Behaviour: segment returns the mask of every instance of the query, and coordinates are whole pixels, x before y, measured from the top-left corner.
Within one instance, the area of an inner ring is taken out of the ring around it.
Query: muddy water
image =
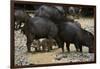
[[[18,65],[22,65],[37,64],[45,64],[58,63],[62,63],[69,62],[67,63],[73,62],[77,62],[90,61],[94,61],[94,54],[90,54],[86,52],[88,52],[88,48],[83,46],[83,50],[84,52],[83,54],[76,52],[75,46],[72,44],[70,44],[70,47],[71,51],[72,52],[68,53],[65,46],[65,51],[66,49],[65,53],[62,53],[62,50],[57,48],[55,48],[49,52],[39,52],[27,53],[26,42],[26,37],[22,34],[20,33],[20,29],[19,31],[15,31],[15,64]],[[92,18],[81,18],[76,20],[79,21],[81,24],[82,28],[83,28],[93,33],[94,35],[94,19]],[[33,49],[32,49],[33,51],[35,50]]]

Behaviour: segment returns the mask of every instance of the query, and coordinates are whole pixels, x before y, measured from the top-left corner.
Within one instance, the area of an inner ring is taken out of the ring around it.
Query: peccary
[[[93,48],[94,38],[93,34],[88,31],[87,31],[83,29],[75,23],[67,22],[64,23],[60,24],[59,27],[59,34],[58,32],[60,40],[61,41],[57,40],[57,41],[60,46],[61,47],[63,52],[64,52],[64,42],[66,42],[66,46],[68,50],[69,51],[70,51],[69,47],[70,43],[74,43],[77,50],[77,52],[79,48],[81,53],[82,51],[82,46],[87,46],[89,48],[89,52],[93,52]]]
[[[66,18],[64,10],[62,6],[53,6],[47,5],[43,5],[41,6],[40,7],[40,8],[36,10],[34,14],[36,15],[34,16],[44,17],[48,18],[53,21],[53,22],[58,23],[62,21],[65,21],[66,20],[65,16]]]
[[[50,39],[54,38],[57,34],[58,33],[58,29],[54,22],[53,23],[50,19],[42,17],[35,17],[33,18],[28,15],[28,14],[21,10],[20,11],[17,15],[17,17],[20,17],[21,15],[21,18],[17,20],[20,21],[20,25],[23,21],[24,23],[24,25],[21,29],[24,35],[25,34],[27,38],[27,47],[29,53],[30,51],[30,47],[33,40],[36,39],[45,38]],[[25,14],[24,16],[22,15]],[[24,14],[21,14],[22,13]]]

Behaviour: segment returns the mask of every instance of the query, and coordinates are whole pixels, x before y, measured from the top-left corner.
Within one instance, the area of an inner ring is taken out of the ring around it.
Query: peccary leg
[[[50,45],[50,50],[54,50],[52,48],[52,45]]]
[[[60,42],[62,41],[58,38],[60,37],[56,37],[55,39],[58,46],[58,48],[62,48],[62,46]]]
[[[58,48],[61,48],[60,40],[59,42],[58,40],[56,41],[58,45]]]
[[[76,51],[79,52],[79,43],[76,42],[75,45]]]
[[[64,42],[63,43],[61,40],[60,45],[62,49],[62,52],[64,52]]]
[[[30,52],[31,52],[31,42],[28,38],[27,40],[27,51]]]
[[[47,40],[49,41],[48,44],[51,51],[52,49],[53,41],[52,40]]]
[[[35,51],[38,52],[38,50],[39,49],[35,48]]]
[[[31,52],[31,44],[33,40],[32,35],[30,34],[28,35],[27,36],[27,51],[30,52]]]
[[[82,45],[78,42],[75,43],[76,51],[78,52],[82,52]]]
[[[70,48],[69,47],[70,43],[68,42],[66,42],[66,47],[68,51],[69,52],[70,52]]]
[[[58,47],[58,48],[62,48],[62,52],[64,52],[64,42],[59,40],[56,40]]]
[[[79,45],[80,51],[81,53],[82,51],[82,45]]]

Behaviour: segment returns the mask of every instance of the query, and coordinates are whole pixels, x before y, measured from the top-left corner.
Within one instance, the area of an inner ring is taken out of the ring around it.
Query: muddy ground
[[[70,44],[70,47],[71,51],[69,54],[67,51],[65,46],[65,48],[66,52],[62,53],[62,50],[56,47],[54,47],[54,49],[49,52],[34,52],[34,48],[32,48],[33,53],[28,53],[27,51],[26,42],[26,38],[21,32],[20,34],[20,30],[16,31],[15,32],[15,64],[18,65],[23,65],[38,64],[45,64],[60,63],[65,63],[78,62],[93,61],[94,61],[94,54],[92,53],[88,53],[88,48],[84,46],[83,47],[83,53],[76,52],[76,50],[73,44]],[[78,19],[75,19],[80,22],[82,27],[83,28],[93,33],[94,35],[94,19],[92,18],[82,18]]]

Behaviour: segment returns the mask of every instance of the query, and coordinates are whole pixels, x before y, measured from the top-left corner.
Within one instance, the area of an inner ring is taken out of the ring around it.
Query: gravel
[[[94,53],[85,53],[73,52],[67,53],[69,52],[61,54],[56,55],[55,60],[55,62],[60,62],[58,63],[67,62],[65,63],[74,62],[83,62],[90,61],[94,61]]]

